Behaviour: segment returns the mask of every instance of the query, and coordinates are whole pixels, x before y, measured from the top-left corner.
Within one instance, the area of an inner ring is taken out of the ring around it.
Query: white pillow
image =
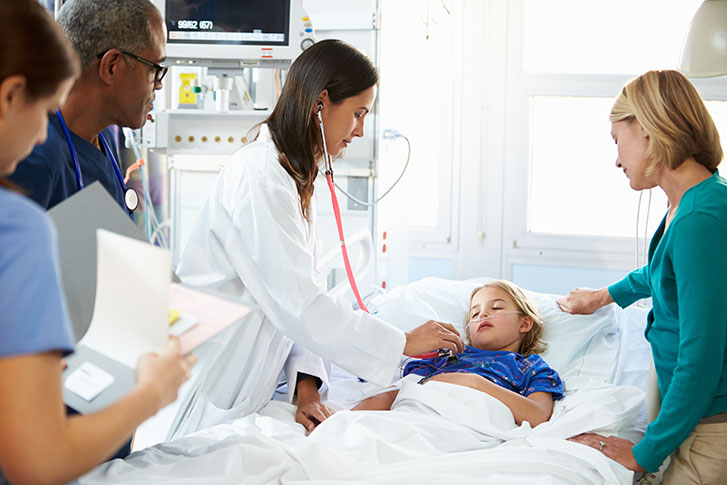
[[[612,382],[618,354],[618,320],[621,309],[613,304],[599,310],[592,315],[573,315],[561,312],[556,303],[558,296],[524,290],[535,300],[544,322],[543,340],[548,344],[548,348],[542,356],[550,366],[558,372],[564,380],[572,376],[583,376],[606,382]],[[426,278],[374,298],[369,306],[377,316],[405,331],[409,330],[430,319],[453,324],[464,336],[464,321],[468,312],[469,299],[472,291],[493,278],[481,278],[464,281],[459,281],[436,278]]]
[[[549,345],[542,355],[543,359],[565,379],[572,376],[583,376],[605,382],[612,382],[617,361],[618,351],[618,315],[622,310],[614,304],[602,308],[591,315],[574,315],[562,312],[557,305],[558,296],[526,291],[534,299],[544,322],[543,340]]]
[[[417,320],[416,315],[432,315],[426,318],[453,324],[463,336],[465,320],[468,312],[469,298],[473,290],[492,278],[485,278],[476,280],[458,281],[431,277],[413,282],[405,286],[393,290],[387,294],[378,296],[372,300],[372,306],[380,311],[377,316],[406,331],[417,326],[427,320]],[[411,309],[412,314],[406,316],[402,315],[399,301],[405,302],[402,307]]]
[[[384,297],[378,296],[367,305],[370,312],[376,316],[390,323],[405,332],[413,329],[425,322],[429,320],[435,320],[440,321],[437,313],[432,306],[424,298],[403,295],[392,297],[393,292]]]

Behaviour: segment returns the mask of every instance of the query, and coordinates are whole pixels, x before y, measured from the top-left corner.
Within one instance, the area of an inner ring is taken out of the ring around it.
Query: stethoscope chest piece
[[[128,210],[132,212],[138,208],[139,204],[139,197],[137,192],[132,188],[127,188],[124,194],[125,203]]]
[[[124,196],[124,201],[126,206],[129,211],[135,211],[139,204],[139,197],[136,191],[127,187],[122,176],[119,164],[102,134],[99,132],[98,137],[102,145],[106,155],[110,160],[114,171]],[[73,161],[76,178],[77,188],[79,191],[84,188],[83,179],[77,153],[71,137],[70,132],[59,109],[56,112],[67,142],[70,154]]]

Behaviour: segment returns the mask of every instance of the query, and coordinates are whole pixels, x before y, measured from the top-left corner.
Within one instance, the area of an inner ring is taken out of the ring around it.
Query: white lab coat
[[[327,295],[325,278],[316,268],[318,245],[314,206],[310,211],[310,222],[303,217],[295,183],[278,162],[278,153],[267,127],[263,125],[257,140],[236,152],[223,169],[210,192],[182,256],[177,273],[184,283],[208,288],[254,303],[265,316],[255,330],[255,338],[241,341],[228,334],[229,346],[237,346],[235,364],[226,361],[209,370],[206,381],[225,386],[229,380],[254,382],[258,384],[231,399],[226,395],[225,403],[215,402],[216,407],[238,404],[248,399],[248,412],[256,412],[271,396],[277,377],[284,365],[289,382],[295,382],[296,371],[319,376],[327,386],[326,368],[320,356],[357,376],[381,385],[388,385],[398,371],[406,340],[402,331],[367,313],[353,310],[349,299]],[[244,322],[235,332],[250,332]],[[215,393],[214,387],[205,382],[204,387]],[[246,375],[238,375],[244,367]]]

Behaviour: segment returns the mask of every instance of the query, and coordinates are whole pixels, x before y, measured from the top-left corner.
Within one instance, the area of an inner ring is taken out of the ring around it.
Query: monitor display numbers
[[[289,46],[291,0],[165,0],[165,16],[168,32],[168,41],[173,44],[202,44],[266,46]]]
[[[177,20],[177,28],[180,30],[212,30],[214,26],[213,22],[209,20]]]

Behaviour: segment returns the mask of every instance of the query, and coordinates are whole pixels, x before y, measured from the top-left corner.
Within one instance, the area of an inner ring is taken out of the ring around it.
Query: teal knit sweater
[[[642,298],[652,296],[653,308],[648,316],[645,334],[652,348],[662,402],[659,415],[647,428],[643,440],[633,448],[633,454],[640,466],[651,472],[656,471],[666,457],[678,448],[702,418],[727,411],[727,181],[716,174],[686,191],[681,200],[675,216],[668,228],[664,232],[665,219],[650,242],[648,265],[632,272],[622,280],[608,287],[609,294],[619,306],[625,307]]]

